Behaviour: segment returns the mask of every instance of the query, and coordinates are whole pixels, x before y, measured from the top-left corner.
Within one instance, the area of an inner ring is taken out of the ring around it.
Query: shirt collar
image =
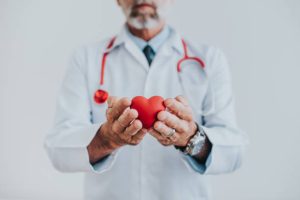
[[[154,38],[149,41],[150,45],[154,44],[153,48],[156,53],[158,49],[158,48],[164,44],[164,42],[168,43],[177,51],[181,54],[184,52],[183,49],[182,38],[180,34],[173,28],[167,25],[166,25],[162,31]],[[132,42],[133,42],[133,38],[127,33],[129,32],[126,23],[122,28],[118,35],[115,38],[113,45],[109,48],[105,50],[105,52],[109,52],[116,48],[117,47],[131,41]],[[141,50],[145,46],[138,46],[141,44],[137,44],[137,45]],[[145,47],[148,44],[143,40],[142,39],[135,37],[146,43]],[[168,36],[167,37],[167,38],[164,37]]]
[[[158,50],[162,45],[169,37],[171,33],[169,26],[164,26],[164,27],[161,32],[160,32],[153,38],[149,41],[148,42],[140,38],[133,35],[129,30],[127,26],[126,27],[126,32],[128,35],[139,48],[139,49],[143,50],[147,45],[150,45],[156,53]]]

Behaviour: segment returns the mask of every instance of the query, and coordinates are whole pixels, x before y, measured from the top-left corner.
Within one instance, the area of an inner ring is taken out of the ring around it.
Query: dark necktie
[[[154,58],[155,54],[154,50],[152,48],[150,45],[147,45],[143,50],[144,53],[146,57],[149,64],[149,66],[150,66]]]

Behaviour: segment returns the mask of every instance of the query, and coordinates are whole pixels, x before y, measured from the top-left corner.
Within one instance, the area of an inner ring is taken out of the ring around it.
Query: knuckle
[[[179,140],[179,137],[176,133],[173,137],[172,135],[172,138],[171,138],[173,142],[175,142]]]
[[[136,135],[137,131],[131,128],[131,130],[130,128],[127,132],[126,130],[126,134],[130,136],[130,137]]]
[[[112,131],[115,133],[118,133],[118,124],[117,123],[113,123],[112,127]]]
[[[138,115],[136,110],[132,109],[130,109],[127,113],[127,117],[131,119],[133,119],[137,117],[137,115]]]
[[[178,119],[176,115],[174,114],[169,113],[168,115],[168,119],[171,121],[172,121],[176,122]]]
[[[139,144],[139,141],[137,140],[131,140],[127,143],[130,145],[135,146]]]
[[[138,133],[134,136],[133,135],[133,139],[138,141],[140,143],[144,136],[144,134],[140,132]]]
[[[165,118],[166,114],[166,111],[160,111],[157,116],[158,119],[162,121],[164,121],[166,117]]]
[[[179,95],[178,98],[182,100],[186,100],[184,96],[183,95]]]
[[[132,127],[128,126],[130,127],[126,127],[124,131],[124,135],[132,135],[133,129],[132,131]]]
[[[112,116],[112,108],[110,108],[106,110],[106,114],[107,118],[111,118]]]
[[[164,141],[160,141],[160,143],[164,146],[168,146],[169,145],[168,142]]]
[[[157,117],[160,121],[162,117],[162,116],[165,111],[160,111],[159,113],[158,111]]]
[[[169,107],[173,106],[173,99],[169,98],[165,100],[166,107],[167,106]]]
[[[177,115],[180,116],[184,116],[184,112],[180,109],[179,111],[178,109]]]
[[[120,116],[116,118],[116,121],[119,122],[123,122],[125,117],[124,118],[124,114],[121,114]]]
[[[138,113],[136,109],[130,109],[130,112],[133,113],[133,114],[136,118],[138,115]]]
[[[162,125],[162,123],[160,122],[155,122],[154,127],[155,130],[160,130],[160,128]]]
[[[120,104],[126,106],[130,104],[130,100],[126,97],[124,97],[120,99]]]
[[[178,98],[175,98],[184,105],[187,106],[187,100],[183,95],[179,95]]]
[[[127,118],[127,114],[124,112],[126,111],[122,112],[119,112],[119,114],[116,118],[116,120],[120,121],[125,122]]]
[[[117,109],[113,110],[115,111],[111,111],[111,115],[114,120],[118,119],[118,118],[121,114],[119,110]]]
[[[140,142],[142,140],[147,132],[143,131],[140,131],[137,136],[137,138]]]
[[[182,127],[182,131],[184,132],[188,132],[189,128],[186,124],[183,124]]]
[[[136,120],[133,122],[133,127],[136,129],[141,129],[142,127],[142,123],[140,121]]]
[[[180,123],[177,121],[174,121],[170,122],[170,128],[176,129],[176,130],[180,127]]]

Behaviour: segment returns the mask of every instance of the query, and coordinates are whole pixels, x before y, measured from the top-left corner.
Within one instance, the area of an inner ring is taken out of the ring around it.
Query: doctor
[[[92,45],[85,46],[75,51],[63,81],[57,101],[57,108],[54,124],[45,141],[45,147],[55,168],[63,172],[85,172],[84,199],[89,200],[103,199],[108,200],[206,200],[212,197],[208,175],[233,172],[240,167],[244,148],[247,142],[247,137],[238,127],[235,119],[234,104],[229,69],[224,55],[218,48],[195,44],[180,35],[165,22],[165,14],[173,0],[118,0],[117,2],[124,12],[127,20],[121,31],[117,36]],[[137,119],[138,115],[137,111],[130,108],[132,98],[138,95],[148,97],[158,95],[163,97],[166,110],[158,113],[156,123],[149,129],[142,128],[142,122]],[[110,95],[108,99],[102,96],[99,101],[95,96],[99,90]]]

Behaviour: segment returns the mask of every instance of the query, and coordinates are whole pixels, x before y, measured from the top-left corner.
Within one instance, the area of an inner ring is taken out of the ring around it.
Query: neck
[[[162,23],[160,23],[157,27],[150,29],[137,29],[133,27],[128,24],[127,25],[130,32],[137,37],[138,37],[146,41],[148,41],[152,39],[154,37],[159,33],[160,33],[163,28],[165,24],[163,21]]]

